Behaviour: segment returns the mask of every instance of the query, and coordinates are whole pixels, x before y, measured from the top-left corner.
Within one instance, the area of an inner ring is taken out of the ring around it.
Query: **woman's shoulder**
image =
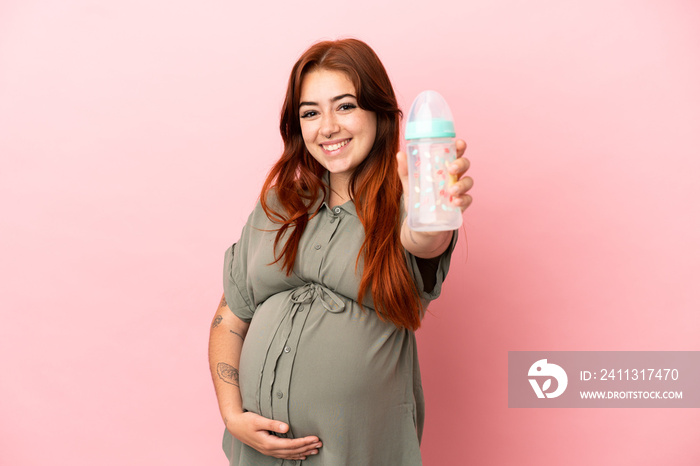
[[[256,210],[266,216],[270,214],[274,217],[276,213],[282,214],[284,211],[284,207],[280,199],[278,188],[273,186],[260,196],[256,205]],[[263,200],[264,202],[264,209],[263,206]]]
[[[264,195],[264,198],[267,206],[275,208],[280,206],[280,202],[278,188],[275,186],[270,187],[265,193],[260,196],[258,200],[258,205],[260,205],[262,200]]]
[[[248,219],[248,223],[258,227],[262,225],[269,225],[278,214],[283,214],[284,208],[280,202],[277,189],[274,186],[261,195],[257,199],[255,206]],[[264,197],[264,207],[263,204],[263,195]]]
[[[293,195],[298,197],[295,199],[289,199],[289,195],[283,192],[277,187],[273,186],[258,198],[254,209],[249,218],[249,223],[256,225],[273,223],[277,226],[289,217],[289,209],[299,205],[298,202],[300,201],[308,206],[307,212],[311,214],[316,211],[324,200],[324,193],[322,192],[314,196],[307,193],[301,194],[294,193]]]

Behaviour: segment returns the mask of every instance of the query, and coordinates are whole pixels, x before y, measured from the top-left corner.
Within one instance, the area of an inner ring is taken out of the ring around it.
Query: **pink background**
[[[459,135],[469,143],[475,202],[464,217],[469,246],[459,245],[442,299],[435,303],[419,334],[428,415],[423,447],[425,465],[694,465],[700,463],[699,410],[507,409],[507,351],[512,350],[700,350],[698,172],[700,168],[700,7],[696,1],[514,0],[402,2],[261,2],[162,0],[87,1],[4,0],[0,5],[0,288],[0,465],[225,465],[219,443],[222,430],[206,362],[208,327],[221,295],[222,252],[237,239],[266,173],[280,152],[278,116],[289,70],[299,54],[317,39],[354,36],[369,42],[385,63],[405,111],[419,90],[439,90],[453,107]]]

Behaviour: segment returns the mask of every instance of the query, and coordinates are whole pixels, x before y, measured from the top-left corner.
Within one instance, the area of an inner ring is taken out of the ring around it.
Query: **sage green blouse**
[[[233,313],[250,324],[240,359],[239,380],[244,409],[288,424],[291,430],[282,437],[294,438],[315,435],[324,443],[318,454],[310,456],[302,463],[310,466],[371,465],[412,466],[421,464],[420,445],[424,416],[424,402],[414,333],[378,319],[368,292],[363,311],[356,301],[363,261],[355,271],[355,263],[364,238],[364,231],[352,201],[332,209],[320,198],[312,210],[319,213],[309,221],[300,242],[293,273],[287,276],[274,261],[273,247],[277,226],[267,218],[259,202],[247,221],[239,241],[226,251],[223,276],[226,301]],[[301,461],[283,460],[263,455],[224,432],[223,448],[232,466],[301,465]],[[430,292],[425,292],[417,258],[406,252],[407,264],[419,289],[424,307],[439,295],[457,238],[456,230],[448,250],[434,262],[435,284]]]

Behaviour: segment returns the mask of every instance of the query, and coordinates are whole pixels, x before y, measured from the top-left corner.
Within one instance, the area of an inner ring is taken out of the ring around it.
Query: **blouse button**
[[[291,350],[292,349],[288,346],[285,346],[284,351],[285,353],[289,353]]]
[[[321,245],[320,244],[316,244],[315,247],[316,250],[320,250],[321,249]]]
[[[339,214],[341,210],[341,208],[340,207],[336,207],[335,209],[334,207],[334,212],[337,214]]]
[[[279,390],[276,394],[277,398],[281,399],[283,397],[283,393],[280,391]]]

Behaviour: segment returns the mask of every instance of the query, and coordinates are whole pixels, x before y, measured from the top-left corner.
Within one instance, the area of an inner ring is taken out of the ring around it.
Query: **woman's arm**
[[[453,235],[452,231],[420,232],[411,230],[408,226],[406,217],[401,227],[401,241],[404,248],[416,257],[428,259],[440,256],[450,245]],[[449,173],[459,179],[449,189],[453,205],[460,208],[463,213],[473,200],[467,192],[473,187],[473,180],[467,176],[463,176],[469,168],[469,161],[463,156],[466,149],[466,143],[458,138],[455,143],[456,149],[456,160],[450,164]],[[397,154],[399,176],[400,176],[405,193],[408,189],[408,170],[406,154],[402,151]]]
[[[243,321],[229,310],[224,296],[223,296],[211,325],[209,345],[209,357],[210,367],[220,411],[224,422],[227,427],[229,422],[235,415],[243,412],[239,388],[238,369],[242,346],[249,324]]]
[[[226,427],[232,435],[244,443],[266,455],[280,458],[296,460],[304,459],[309,455],[316,454],[321,446],[319,439],[313,436],[296,439],[279,438],[269,432],[286,433],[289,427],[281,422],[268,419],[251,412],[243,412],[239,383],[239,364],[242,347],[249,325],[231,312],[223,295],[211,325],[209,344],[209,363],[220,411]]]
[[[404,219],[401,230],[401,242],[405,249],[415,256],[424,259],[430,259],[440,256],[447,248],[452,241],[453,231],[420,232],[412,230],[408,227],[407,219]]]

